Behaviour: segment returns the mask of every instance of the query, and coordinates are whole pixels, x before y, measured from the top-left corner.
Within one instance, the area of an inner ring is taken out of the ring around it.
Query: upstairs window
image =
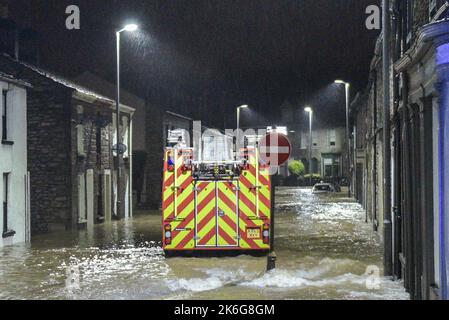
[[[7,141],[8,139],[8,112],[7,95],[7,91],[3,90],[2,93],[2,105],[1,103],[2,108],[1,112],[2,118],[2,141]]]
[[[309,134],[304,132],[304,133],[301,134],[301,149],[308,149],[310,141],[309,143]]]
[[[329,129],[329,145],[332,146],[336,146],[336,131],[335,129],[331,129],[330,131]]]

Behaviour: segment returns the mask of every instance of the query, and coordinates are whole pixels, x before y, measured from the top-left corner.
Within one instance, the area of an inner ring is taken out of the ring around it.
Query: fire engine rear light
[[[164,228],[164,241],[165,245],[170,245],[172,241],[172,233],[171,226],[169,225],[165,225]]]
[[[264,225],[263,228],[263,234],[262,232],[263,239],[263,243],[265,244],[269,244],[270,240],[269,242],[270,234],[269,225]]]

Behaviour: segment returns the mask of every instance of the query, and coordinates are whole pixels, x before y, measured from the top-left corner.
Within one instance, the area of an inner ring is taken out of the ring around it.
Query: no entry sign
[[[285,135],[278,133],[270,133],[265,136],[261,139],[259,143],[260,155],[261,160],[271,167],[278,167],[282,165],[288,161],[290,157],[292,148],[289,139]]]

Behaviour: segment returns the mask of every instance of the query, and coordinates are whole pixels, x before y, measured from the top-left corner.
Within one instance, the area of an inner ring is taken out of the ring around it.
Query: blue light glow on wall
[[[437,54],[436,61],[437,65],[449,64],[449,43],[442,45],[441,46],[437,48]]]
[[[449,158],[449,81],[448,68],[442,66],[449,64],[449,43],[437,47],[437,53],[436,62],[439,69],[440,84],[438,89],[440,93],[439,103],[440,117],[440,179],[441,183],[440,190],[440,237],[441,289],[441,294],[443,299],[448,299],[448,286],[449,264],[447,260],[449,257],[449,213],[449,164],[448,166]]]

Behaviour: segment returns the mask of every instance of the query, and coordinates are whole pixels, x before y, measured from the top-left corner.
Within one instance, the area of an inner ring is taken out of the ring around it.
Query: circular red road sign
[[[282,165],[288,161],[291,155],[292,147],[288,137],[283,134],[277,133],[270,133],[263,137],[259,142],[259,147],[260,157],[262,161],[269,165],[274,167]]]

